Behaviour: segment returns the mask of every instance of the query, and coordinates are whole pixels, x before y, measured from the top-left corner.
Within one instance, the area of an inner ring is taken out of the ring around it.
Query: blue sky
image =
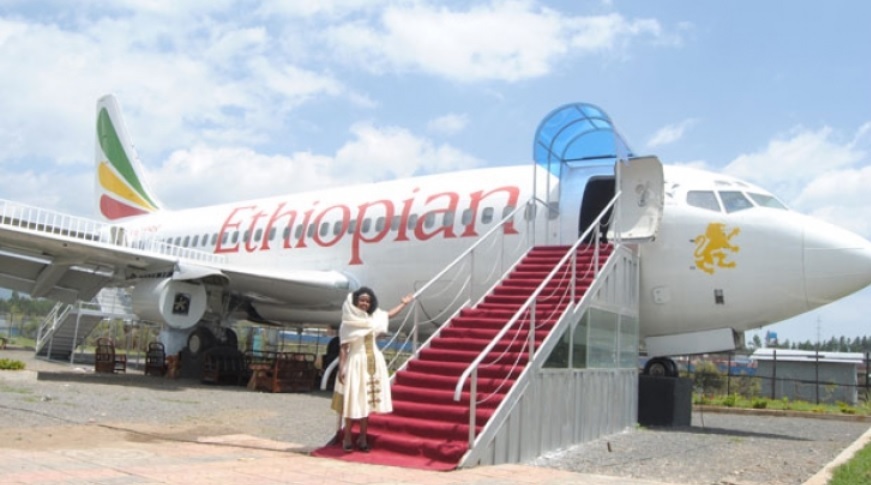
[[[666,163],[688,164],[731,173],[770,189],[793,207],[871,237],[871,206],[864,193],[871,184],[871,64],[869,60],[871,3],[845,2],[541,1],[456,2],[332,0],[290,2],[205,0],[166,2],[154,0],[0,1],[0,197],[94,217],[93,170],[95,100],[104,93],[117,93],[152,187],[167,206],[176,208],[471,167],[529,163],[534,129],[547,112],[567,102],[586,101],[606,109],[636,152],[655,154]],[[871,307],[871,289],[774,327],[781,339],[803,340],[821,337],[871,335],[866,308]]]

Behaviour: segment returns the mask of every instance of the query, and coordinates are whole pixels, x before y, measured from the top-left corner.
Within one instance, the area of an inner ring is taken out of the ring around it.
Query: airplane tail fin
[[[95,156],[97,173],[96,187],[99,211],[106,219],[115,220],[147,214],[159,210],[161,205],[148,188],[143,177],[143,170],[122,118],[120,107],[114,95],[107,95],[100,98],[97,103],[97,135]]]

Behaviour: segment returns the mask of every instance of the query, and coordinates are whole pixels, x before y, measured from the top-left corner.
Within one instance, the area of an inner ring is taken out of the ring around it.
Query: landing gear
[[[665,357],[657,357],[649,360],[646,364],[644,368],[643,374],[646,375],[660,377],[679,377],[679,373],[677,365],[672,359]]]
[[[208,328],[198,327],[188,336],[187,349],[193,356],[197,356],[204,352],[208,349],[215,346],[216,342],[216,339],[214,335]]]

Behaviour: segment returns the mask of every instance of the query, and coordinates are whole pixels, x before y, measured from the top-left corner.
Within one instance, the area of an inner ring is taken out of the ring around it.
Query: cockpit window
[[[749,193],[747,194],[758,206],[771,208],[782,209],[786,210],[788,208],[774,197],[770,195],[761,194],[757,193]]]
[[[734,191],[720,191],[719,194],[725,208],[729,213],[752,208],[753,204],[746,198],[742,192]]]
[[[687,191],[687,203],[692,206],[719,212],[721,212],[720,206],[713,192],[711,191]]]

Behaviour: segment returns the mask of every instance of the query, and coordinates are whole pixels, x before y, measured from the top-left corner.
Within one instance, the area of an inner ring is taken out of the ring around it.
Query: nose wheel
[[[677,365],[672,359],[665,357],[657,357],[649,360],[644,367],[643,374],[646,375],[660,377],[678,377],[679,373]]]

